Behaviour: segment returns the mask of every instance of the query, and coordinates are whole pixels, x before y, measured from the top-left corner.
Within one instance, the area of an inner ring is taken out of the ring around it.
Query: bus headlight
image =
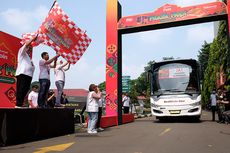
[[[196,106],[200,106],[201,104],[201,102],[200,101],[196,102],[189,105],[195,107]]]

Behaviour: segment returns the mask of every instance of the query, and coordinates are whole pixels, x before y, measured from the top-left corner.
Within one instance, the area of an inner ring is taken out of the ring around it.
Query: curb
[[[143,115],[135,115],[134,117],[135,119],[140,118],[151,117],[153,115],[151,114],[147,114]]]

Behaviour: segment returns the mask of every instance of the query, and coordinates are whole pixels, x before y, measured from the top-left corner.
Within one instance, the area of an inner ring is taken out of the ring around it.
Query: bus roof
[[[189,65],[193,67],[199,67],[199,62],[198,64],[197,60],[193,59],[174,59],[172,60],[167,60],[159,62],[156,62],[152,64],[152,69],[155,69],[163,65],[174,63],[188,64]]]

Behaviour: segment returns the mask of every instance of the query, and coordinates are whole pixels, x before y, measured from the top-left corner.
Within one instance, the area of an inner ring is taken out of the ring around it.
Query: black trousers
[[[24,99],[28,92],[29,91],[32,79],[32,77],[22,74],[21,74],[17,76],[16,77],[17,81],[16,86],[16,106],[23,106]]]
[[[95,127],[99,128],[100,126],[102,113],[102,107],[99,107],[98,111],[98,115],[97,126]]]
[[[129,107],[125,107],[124,105],[124,114],[128,114],[129,112]]]
[[[215,118],[216,106],[211,106],[212,114],[212,121],[215,121]]]

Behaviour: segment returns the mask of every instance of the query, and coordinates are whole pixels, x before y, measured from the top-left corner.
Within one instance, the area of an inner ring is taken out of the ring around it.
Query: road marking
[[[159,136],[162,136],[168,132],[171,131],[171,128],[169,128],[165,129],[162,133],[161,132]]]
[[[212,147],[212,145],[208,145],[208,147]]]
[[[57,145],[47,147],[39,148],[39,151],[32,152],[35,153],[44,153],[52,151],[59,151],[60,152],[65,150],[70,147],[70,146],[74,144],[74,142],[70,142],[72,143],[69,143]]]

